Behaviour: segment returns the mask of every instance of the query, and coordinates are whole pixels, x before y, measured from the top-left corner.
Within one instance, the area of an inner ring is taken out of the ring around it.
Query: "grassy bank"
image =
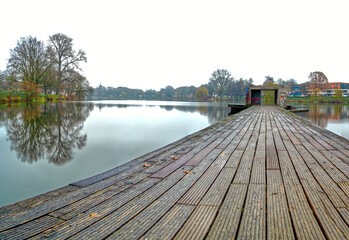
[[[288,103],[327,103],[331,104],[342,103],[349,103],[349,97],[343,97],[339,98],[327,96],[322,96],[324,97],[288,97],[287,100]]]
[[[2,104],[23,103],[37,103],[35,102],[42,103],[48,101],[52,101],[71,100],[66,96],[58,95],[46,94],[42,94],[36,95],[29,93],[25,92],[7,91],[0,91],[0,103]]]

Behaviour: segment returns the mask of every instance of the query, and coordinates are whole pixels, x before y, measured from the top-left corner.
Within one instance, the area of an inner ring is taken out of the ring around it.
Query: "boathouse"
[[[284,107],[285,105],[285,101],[287,97],[287,90],[284,88],[277,86],[254,86],[246,89],[246,105],[275,105]]]

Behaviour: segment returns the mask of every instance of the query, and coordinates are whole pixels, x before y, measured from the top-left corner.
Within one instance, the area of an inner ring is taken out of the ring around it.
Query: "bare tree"
[[[0,70],[0,90],[3,90],[7,88],[6,79],[6,74],[5,72]]]
[[[297,81],[295,79],[291,78],[292,79],[286,80],[286,84],[285,87],[289,89],[291,91],[293,87],[293,86],[297,85]]]
[[[231,74],[228,70],[222,69],[218,69],[212,73],[210,78],[209,81],[209,85],[213,86],[214,87],[214,91],[218,96],[223,97],[224,97],[224,93],[226,92],[229,87],[230,83],[233,79],[232,75]]]
[[[308,77],[310,81],[310,88],[311,90],[318,89],[322,91],[326,90],[328,87],[328,80],[326,76],[323,72],[317,71],[313,72],[311,72]]]
[[[275,82],[273,77],[271,77],[268,75],[269,76],[265,76],[265,81],[263,82],[263,86],[272,85],[274,85]]]
[[[8,62],[7,69],[12,78],[17,81],[24,83],[34,83],[39,85],[45,80],[47,73],[50,69],[50,65],[45,50],[43,42],[38,40],[35,37],[29,36],[27,37],[22,37],[17,43],[16,47],[10,51],[10,58]]]
[[[66,85],[66,89],[67,89],[69,95],[75,94],[75,97],[78,99],[83,99],[84,97],[88,97],[93,94],[93,89],[90,85],[88,80],[82,75],[80,73],[73,70],[70,70],[69,73],[69,80]]]
[[[74,70],[81,70],[79,66],[79,62],[86,62],[87,60],[86,55],[84,51],[80,49],[76,52],[73,48],[73,39],[61,33],[57,33],[49,37],[49,45],[47,48],[48,53],[57,73],[57,93],[59,93],[61,88],[62,83],[69,81],[70,76],[69,71]]]

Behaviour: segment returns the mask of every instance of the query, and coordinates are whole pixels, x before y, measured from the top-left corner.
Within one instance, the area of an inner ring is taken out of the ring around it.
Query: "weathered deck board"
[[[167,239],[171,239],[175,236],[178,231],[189,217],[194,210],[196,206],[177,204],[158,222],[157,222],[155,226],[150,229],[141,239],[146,240],[154,240]]]
[[[291,215],[295,233],[299,239],[325,239],[325,238],[318,223],[311,207],[304,192],[301,184],[297,174],[289,156],[286,151],[279,151],[279,157],[283,181],[285,187],[289,210]]]
[[[246,202],[245,204],[237,239],[266,239],[266,193],[265,184],[250,184],[248,190]]]
[[[267,106],[256,106],[247,109],[214,125],[136,159],[129,163],[106,172],[74,183],[60,189],[0,209],[0,239],[106,239],[251,239],[349,239],[349,141],[330,132],[313,125],[277,107]]]
[[[267,170],[267,235],[269,239],[295,239],[292,225],[287,202],[286,195],[282,179],[280,170]]]

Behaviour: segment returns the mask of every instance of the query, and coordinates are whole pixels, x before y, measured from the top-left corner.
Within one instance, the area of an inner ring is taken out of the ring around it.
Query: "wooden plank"
[[[253,162],[252,170],[251,175],[250,183],[257,184],[266,184],[265,164],[266,160],[266,155],[265,151],[256,151]]]
[[[116,183],[111,181],[107,182],[101,181],[91,185],[89,185],[94,187],[80,189],[62,196],[58,198],[35,207],[25,211],[20,212],[19,214],[6,217],[1,219],[0,232],[5,230],[19,225],[49,213],[50,212],[56,210],[65,206],[81,199],[109,186]]]
[[[62,197],[62,196],[77,190],[80,188],[78,187],[69,185],[43,194],[42,194],[29,199],[5,206],[0,208],[0,219],[12,215],[16,215],[31,208],[37,207],[37,206],[49,201],[53,200],[53,199]]]
[[[161,178],[161,179],[166,177],[176,170],[182,166],[194,156],[192,153],[188,153],[181,157],[177,160],[167,165],[163,168],[151,175],[150,177],[155,178]]]
[[[265,184],[250,184],[248,190],[246,202],[242,216],[241,223],[239,228],[238,235],[237,239],[266,239],[266,196]]]
[[[334,165],[347,177],[349,178],[349,165],[346,164],[337,157],[330,151],[322,151],[321,153]]]
[[[313,157],[317,162],[327,173],[333,180],[334,181],[338,183],[338,182],[342,182],[349,181],[349,179],[327,159],[324,155],[315,148],[308,142],[304,142],[303,145]]]
[[[132,186],[137,186],[138,189],[147,189],[155,184],[160,180],[149,180],[143,181],[149,174],[138,174],[131,180],[133,181],[127,180],[123,182],[118,183],[89,196],[66,206],[53,212],[49,213],[49,215],[61,219],[68,220],[80,214],[85,212],[93,207],[98,205],[106,201],[111,198],[116,197],[116,195],[128,188]]]
[[[236,173],[236,175],[233,181],[235,183],[243,183],[248,184],[250,179],[250,176],[252,165],[254,155],[254,151],[252,150],[250,151],[245,151],[241,159],[239,167]]]
[[[197,206],[193,213],[184,225],[179,231],[175,237],[174,239],[204,239],[206,235],[209,230],[211,225],[218,210],[218,208],[213,206]]]
[[[274,121],[272,121],[272,123],[273,131],[272,129],[273,137],[275,142],[275,146],[278,152],[279,151],[285,151],[285,148],[283,144],[282,139],[279,132],[278,128]]]
[[[300,140],[297,138],[291,130],[285,130],[287,135],[288,135],[289,139],[291,140],[294,145],[298,145],[301,144]]]
[[[266,150],[267,148],[266,155],[267,159],[266,160],[266,165],[267,169],[271,170],[272,169],[279,169],[279,165],[274,140],[273,134],[271,130],[268,130],[266,136]],[[271,124],[268,121],[269,125]]]
[[[311,127],[309,126],[305,126],[308,130],[312,132],[313,136],[315,135],[318,138],[324,141],[324,144],[322,144],[326,149],[327,150],[343,149],[345,148],[345,144],[343,147],[343,141],[337,142],[334,137],[337,136],[332,134],[333,135],[332,137],[325,133],[329,131],[322,131],[325,129],[319,129],[317,126],[313,125]],[[334,148],[335,149],[327,149],[327,147],[325,147],[326,144]]]
[[[199,202],[209,188],[220,172],[222,168],[223,167],[214,166],[210,166],[207,170],[200,178],[189,190],[178,202],[180,204],[198,205]]]
[[[229,158],[229,160],[227,162],[225,167],[236,168],[238,167],[241,159],[244,152],[244,150],[235,150]]]
[[[258,138],[258,137],[251,137],[247,145],[243,155],[240,162],[234,181],[234,183],[248,183],[249,181],[252,164],[255,150]],[[258,131],[254,131],[253,133],[254,135],[259,132]],[[238,148],[235,149],[239,150]]]
[[[236,149],[241,150],[245,150],[246,147],[248,143],[253,131],[252,130],[248,130],[240,142]]]
[[[258,138],[258,142],[256,147],[256,151],[259,152],[263,152],[261,151],[265,152],[266,150],[266,133],[259,133]]]
[[[299,145],[295,147],[304,160],[304,161],[310,170],[313,174],[313,176],[312,176],[308,174],[306,175],[310,177],[316,177],[315,178],[323,190],[329,198],[334,206],[338,208],[345,207],[349,205],[349,198],[345,194],[338,186],[318,163],[304,147],[300,145]]]
[[[216,148],[221,149],[227,148],[225,147],[232,141],[230,140],[234,138],[234,136],[238,134],[238,131],[234,132],[236,131],[230,130],[226,130],[215,142],[219,143],[218,144]]]
[[[283,128],[281,124],[278,119],[275,119],[277,127],[279,131],[279,133],[282,139],[284,140],[288,140],[290,139],[288,135],[284,129]]]
[[[349,165],[349,157],[348,157],[339,150],[332,150],[331,153],[332,153],[338,158],[346,164]]]
[[[92,238],[100,238],[108,236],[110,234],[109,227],[120,226],[125,221],[133,217],[149,205],[186,175],[181,168],[168,177],[160,181],[154,178],[150,178],[146,179],[144,185],[140,186],[135,185],[135,187],[128,189],[107,201],[92,208],[86,212],[74,218],[69,220],[55,228],[44,232],[41,237],[53,239],[63,239],[71,237],[75,234],[81,234],[81,236],[89,236]],[[112,226],[106,225],[104,221],[109,221],[109,223],[114,223]],[[90,235],[90,231],[95,231],[95,236]],[[153,182],[159,182],[154,185]],[[190,171],[192,169],[185,169]]]
[[[123,240],[139,238],[143,235],[165,215],[185,193],[195,181],[197,178],[197,176],[189,174],[182,179],[172,187],[158,199],[152,203],[145,209],[119,229],[117,230],[115,224],[113,227],[115,231],[107,238],[109,239],[123,239]]]
[[[159,221],[148,231],[139,239],[146,240],[172,239],[178,231],[183,225],[184,223],[189,217],[194,210],[196,206],[177,204]]]
[[[322,128],[318,126],[311,124],[303,119],[296,119],[297,122],[302,125],[310,131],[314,134],[322,138],[323,139],[332,146],[333,146],[338,149],[345,149],[349,150],[348,144],[349,146],[349,141],[346,139],[328,130]]]
[[[218,146],[218,144],[217,142],[213,142],[213,143],[209,145],[193,157],[190,161],[186,162],[186,165],[193,166],[197,165],[200,161],[206,157],[210,152]]]
[[[266,162],[266,168],[269,170],[278,169],[280,168],[279,165],[278,157],[276,151],[276,149],[270,150],[270,147],[266,154],[267,155]]]
[[[347,208],[339,208],[338,211],[346,223],[348,226],[349,224],[349,209]]]
[[[216,179],[215,181],[199,203],[199,205],[204,206],[214,206],[219,207],[223,201],[224,197],[226,194],[229,188],[236,171],[236,169],[232,168],[223,168],[219,175]]]
[[[190,171],[194,174],[185,174],[186,170],[178,169],[176,172],[180,177],[182,173],[186,177],[174,180],[169,179],[173,174],[162,180],[148,191],[128,203],[104,218],[103,221],[96,222],[87,229],[85,229],[70,238],[74,239],[89,238],[102,239],[110,235],[132,219],[163,194],[168,191],[171,191],[172,195],[166,194],[166,196],[171,197],[172,200],[178,200],[197,180],[206,170],[217,156],[221,153],[222,149],[215,149],[194,168]]]
[[[230,131],[230,132],[229,136],[226,137],[223,142],[222,142],[216,147],[219,149],[225,149],[238,134],[239,132],[239,130],[233,130],[235,131]]]
[[[199,145],[194,147],[190,152],[188,152],[177,160],[174,161],[153,174],[152,173],[151,177],[160,178],[164,178],[177,169],[182,166],[190,160],[193,162],[187,164],[192,166],[194,162],[195,164],[200,161],[220,143],[215,140],[220,137],[223,133],[219,133],[213,135],[205,141],[200,144]],[[168,153],[168,157],[170,156]]]
[[[280,170],[267,170],[267,239],[295,239],[287,202],[285,190],[284,188]]]
[[[308,202],[307,198],[304,192],[301,184],[296,173],[290,158],[287,151],[279,151],[279,157],[282,175],[283,180],[286,192],[289,209],[291,215],[295,233],[298,239],[325,239],[321,229],[314,215],[311,207]],[[286,145],[292,143],[287,140]]]
[[[248,187],[248,184],[232,184],[227,194],[215,220],[207,236],[207,239],[233,239],[236,237],[240,220],[241,215],[243,210],[243,206]]]
[[[0,239],[27,239],[48,229],[63,222],[63,220],[62,220],[48,216],[44,216],[44,217],[39,218],[22,225],[16,228],[14,228],[4,231],[0,233]]]
[[[349,196],[349,182],[340,182],[338,183],[337,183],[339,187],[346,195],[347,196]]]
[[[292,144],[285,144],[289,154],[301,181],[302,185],[309,200],[312,206],[316,216],[322,227],[326,235],[327,236],[332,239],[344,239],[349,238],[349,231],[348,227],[340,216],[338,212],[320,186],[314,178],[301,156]],[[341,205],[339,196],[335,198],[335,194],[331,194],[331,198],[337,200],[336,204],[339,206]],[[297,145],[297,148],[303,146]]]
[[[314,133],[309,133],[313,138],[327,150],[333,150],[337,149],[333,146],[332,145],[330,142],[327,142],[322,138],[318,136],[313,134]]]

